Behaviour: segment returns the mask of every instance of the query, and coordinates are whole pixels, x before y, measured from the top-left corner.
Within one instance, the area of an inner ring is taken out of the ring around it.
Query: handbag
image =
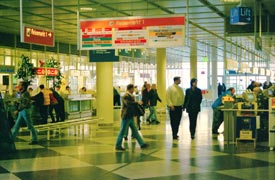
[[[136,105],[137,113],[138,116],[143,116],[145,114],[145,110],[143,106],[137,103]]]

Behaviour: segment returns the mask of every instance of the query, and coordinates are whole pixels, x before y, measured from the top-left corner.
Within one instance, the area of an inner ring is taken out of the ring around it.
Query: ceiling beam
[[[226,17],[226,15],[212,4],[207,0],[199,0],[200,2],[210,9],[215,13],[219,15],[221,17],[225,19]]]

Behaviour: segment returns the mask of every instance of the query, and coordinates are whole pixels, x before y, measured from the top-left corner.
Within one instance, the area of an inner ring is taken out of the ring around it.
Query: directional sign
[[[43,45],[48,46],[53,46],[55,45],[54,40],[54,32],[50,30],[39,27],[36,27],[27,25],[23,25],[23,36],[21,36],[21,42],[33,44]]]
[[[117,62],[119,61],[119,57],[115,55],[115,50],[113,49],[105,49],[107,50],[101,49],[97,49],[99,50],[92,50],[88,51],[91,52],[88,54],[90,54],[89,58],[89,62]]]
[[[234,7],[236,8],[231,8],[230,13],[230,24],[233,25],[242,25],[251,24],[252,22],[252,9],[249,7]]]

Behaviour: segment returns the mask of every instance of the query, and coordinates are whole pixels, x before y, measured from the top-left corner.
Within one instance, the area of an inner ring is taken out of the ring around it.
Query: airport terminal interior
[[[89,179],[93,180],[140,179],[157,180],[180,179],[275,179],[275,15],[275,0],[100,0],[0,0],[0,88],[1,92],[0,105],[0,179],[7,180],[53,179],[60,180]],[[134,117],[138,132],[146,144],[145,149],[139,145],[138,138],[132,136],[132,129],[123,139],[122,146],[125,150],[116,148],[116,143],[123,121],[121,117],[122,98],[127,91],[127,85],[131,84],[135,85],[134,94],[136,102],[142,102],[145,82],[152,85],[156,84],[158,94],[161,100],[155,107],[157,123],[151,123],[147,121],[152,108],[146,108],[139,121]],[[172,134],[169,111],[167,106],[166,91],[174,82],[173,77],[180,77],[182,81],[179,85],[184,91],[190,87],[190,80],[195,77],[202,94],[201,110],[198,115],[195,136],[190,137],[188,112],[183,111],[177,139]],[[17,92],[21,81],[28,82],[28,91],[32,98],[31,114],[30,118],[39,138],[35,140],[25,123],[21,123],[19,132],[13,140],[12,135],[18,115],[14,113],[18,107],[18,100],[23,97]],[[46,90],[57,93],[62,101],[42,106],[49,106],[53,116],[35,104],[40,93],[45,98],[43,84]],[[218,113],[223,122],[217,131],[213,131],[213,123]],[[212,106],[218,99],[220,103],[218,107]]]

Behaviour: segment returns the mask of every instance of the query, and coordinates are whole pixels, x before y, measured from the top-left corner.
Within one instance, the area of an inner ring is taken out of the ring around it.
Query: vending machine
[[[269,144],[270,150],[274,150],[273,149],[275,146],[275,97],[270,97],[269,100]]]

